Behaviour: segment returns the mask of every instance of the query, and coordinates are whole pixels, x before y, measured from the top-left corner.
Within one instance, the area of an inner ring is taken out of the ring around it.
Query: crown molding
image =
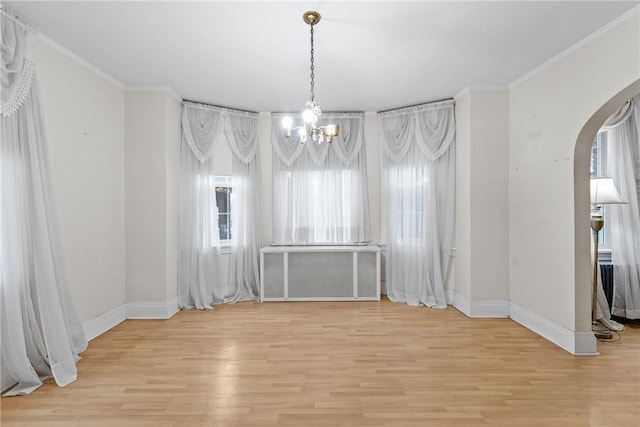
[[[622,24],[631,19],[640,15],[640,5],[639,5],[609,23],[576,43],[527,73],[516,80],[509,85],[508,88],[510,90],[518,86],[522,83],[545,70],[568,56],[569,56],[577,51],[587,44],[603,36]]]
[[[80,56],[66,48],[42,33],[38,33],[36,38],[55,50],[61,53],[79,64],[94,74],[106,80],[124,91],[125,85]]]
[[[171,96],[171,97],[180,102],[183,102],[183,98],[174,90],[170,86],[166,85],[158,85],[156,86],[127,86],[124,88],[126,92],[165,92]]]

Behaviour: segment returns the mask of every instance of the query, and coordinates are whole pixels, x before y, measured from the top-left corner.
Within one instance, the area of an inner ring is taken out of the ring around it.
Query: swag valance
[[[404,159],[414,142],[431,162],[441,157],[448,149],[455,137],[454,100],[449,100],[402,109],[380,113],[382,137],[381,141],[382,147],[387,156],[395,163],[399,162]]]
[[[215,146],[221,134],[225,136],[228,144],[235,157],[245,164],[249,164],[255,157],[257,145],[257,124],[258,114],[225,108],[185,102],[182,117],[182,133],[193,155],[202,163],[209,161],[213,155]]]
[[[338,124],[340,128],[339,135],[333,139],[332,145],[338,158],[346,165],[350,165],[360,154],[364,139],[364,113],[323,113],[319,126],[330,123]],[[284,113],[272,113],[272,135],[271,139],[273,147],[275,153],[286,166],[291,166],[300,156],[306,150],[314,164],[321,166],[325,162],[330,145],[325,141],[320,144],[309,141],[304,144],[300,143],[300,137],[294,133],[290,138],[286,137],[281,125],[282,118],[291,115]],[[299,114],[296,118],[298,122],[302,121]]]
[[[31,30],[28,25],[24,23],[7,11],[2,10],[2,25],[1,78],[0,106],[3,117],[12,116],[23,104],[30,94],[34,71],[34,67],[31,60],[30,41]]]

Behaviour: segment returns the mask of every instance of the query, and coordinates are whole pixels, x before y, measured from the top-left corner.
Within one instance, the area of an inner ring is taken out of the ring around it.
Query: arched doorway
[[[574,223],[575,247],[575,263],[576,293],[575,309],[576,329],[584,331],[590,330],[591,318],[592,284],[592,262],[590,252],[591,241],[589,208],[590,204],[589,195],[591,147],[596,134],[606,119],[612,114],[626,101],[640,92],[640,80],[638,80],[613,96],[609,100],[593,113],[581,130],[577,139],[574,154],[574,207],[575,219]]]

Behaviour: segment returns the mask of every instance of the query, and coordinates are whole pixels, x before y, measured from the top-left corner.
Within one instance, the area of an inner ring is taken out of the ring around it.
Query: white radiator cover
[[[380,249],[376,244],[365,246],[273,246],[263,247],[260,252],[260,301],[346,301],[363,300],[380,301]]]

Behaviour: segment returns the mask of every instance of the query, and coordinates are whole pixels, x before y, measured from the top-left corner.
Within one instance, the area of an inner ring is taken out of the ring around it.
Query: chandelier
[[[320,145],[326,139],[329,144],[339,134],[339,124],[329,124],[322,126],[317,126],[319,117],[322,113],[319,103],[315,100],[314,85],[314,26],[321,20],[321,15],[315,11],[308,11],[303,14],[303,19],[310,27],[310,42],[311,46],[310,55],[310,91],[311,97],[310,101],[306,102],[302,115],[304,126],[293,127],[293,121],[291,117],[284,117],[282,120],[282,125],[285,130],[285,137],[290,138],[294,130],[298,132],[301,142],[305,143],[309,138]]]

